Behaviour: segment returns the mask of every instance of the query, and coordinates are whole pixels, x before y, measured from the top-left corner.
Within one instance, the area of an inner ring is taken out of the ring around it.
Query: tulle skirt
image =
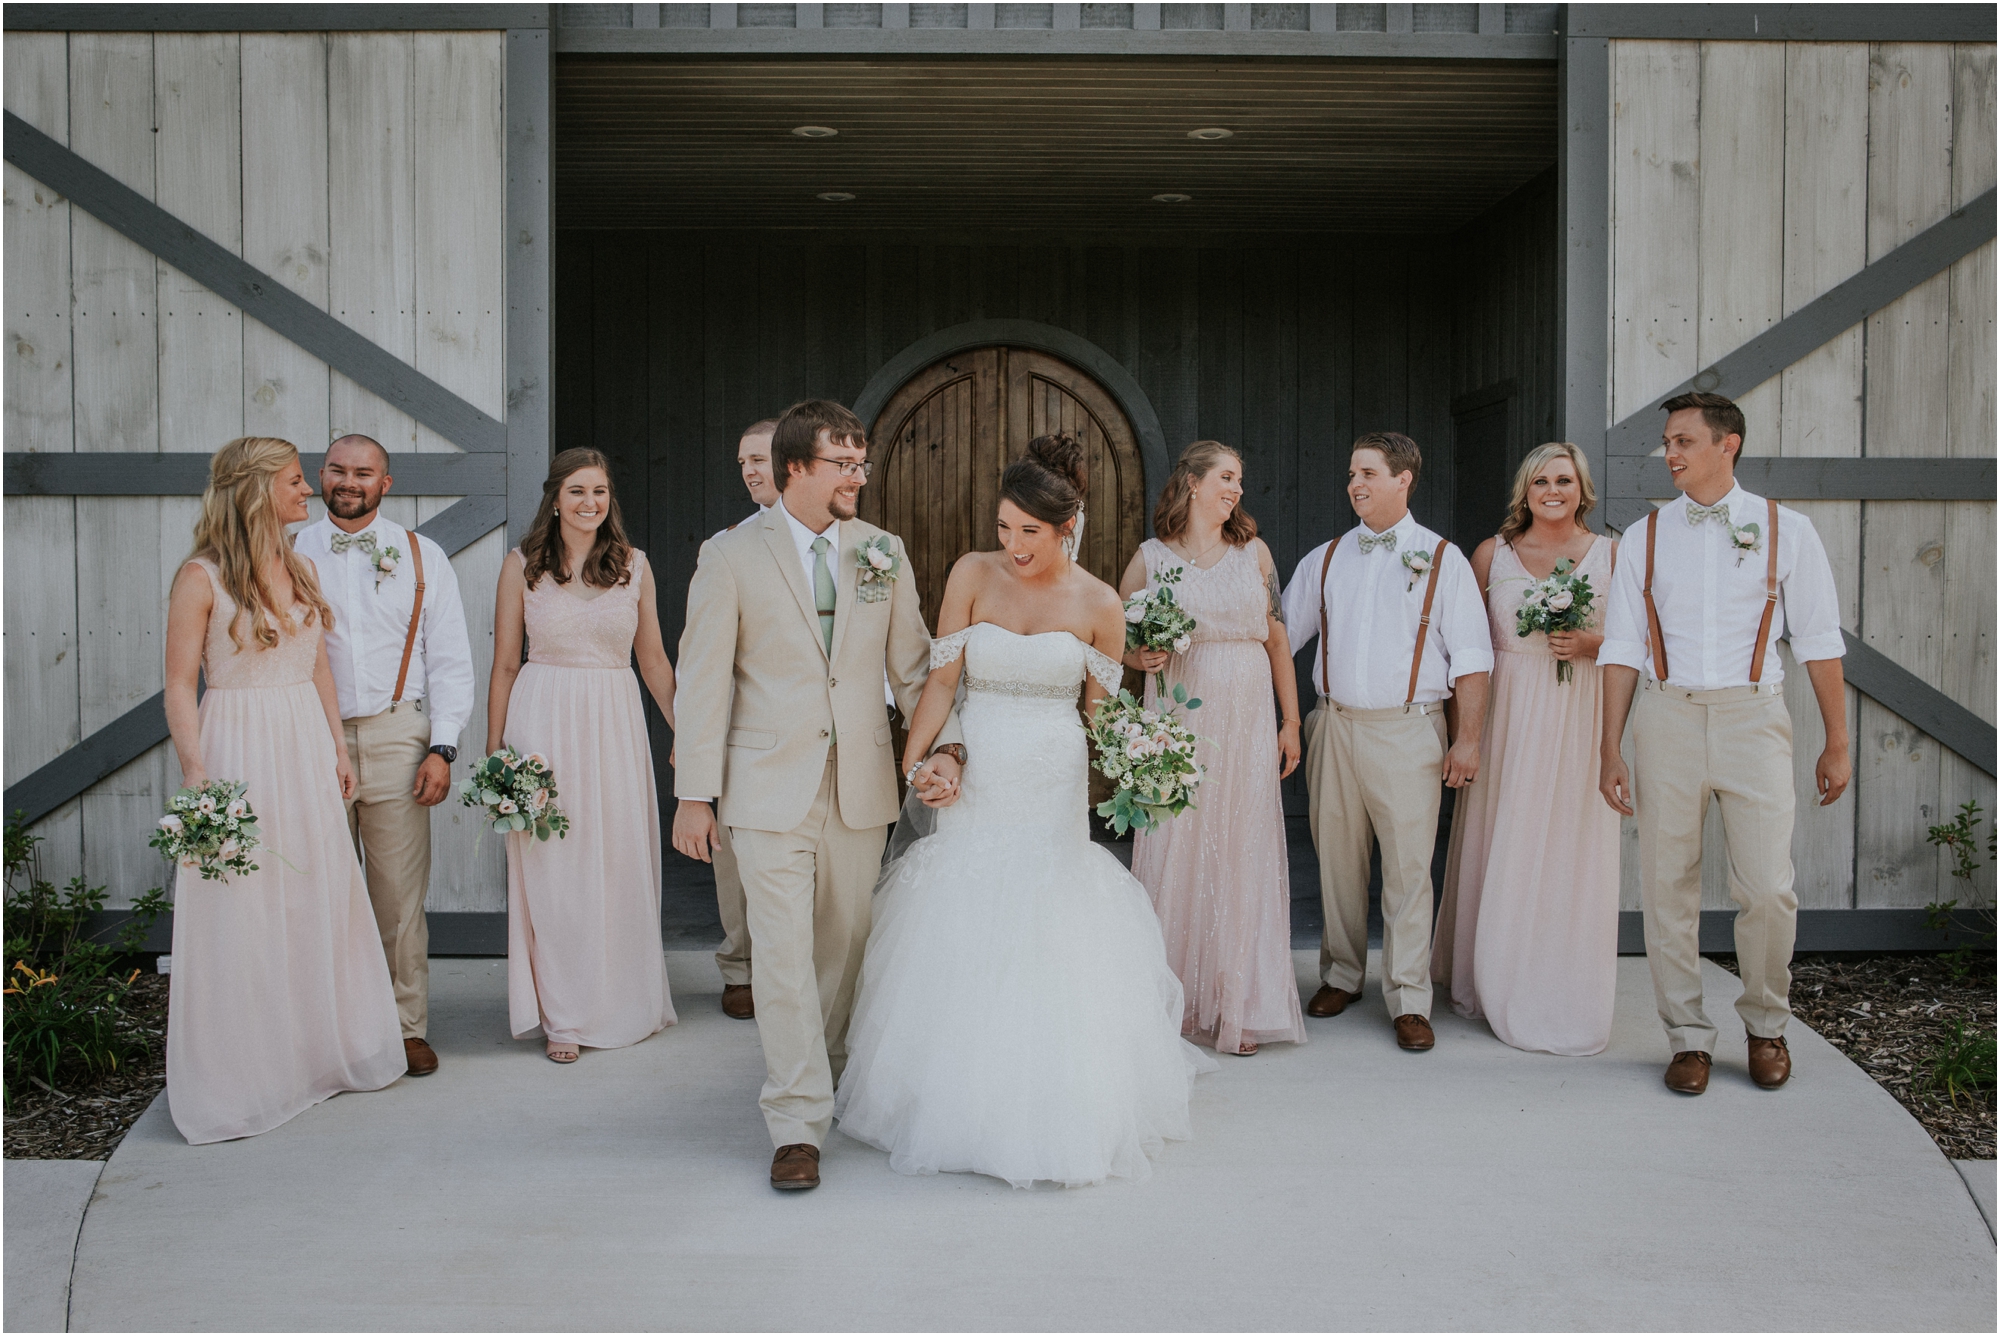
[[[891,1167],[901,1173],[979,1172],[1025,1187],[1043,1181],[1078,1187],[1112,1178],[1144,1180],[1165,1142],[1191,1136],[1188,1108],[1192,1078],[1215,1064],[1181,1039],[1182,989],[1165,961],[1160,930],[1145,891],[1110,853],[1083,839],[1053,838],[1042,828],[968,824],[919,841],[883,874],[849,1036],[849,1058],[835,1103],[841,1131],[891,1154]]]
[[[176,877],[166,1067],[170,1110],[176,1126],[191,1145],[265,1133],[337,1092],[381,1089],[405,1073],[407,1064],[388,968],[338,788],[333,742],[319,693],[310,682],[278,687],[210,688],[199,705],[202,758],[210,778],[244,781],[262,840],[255,872],[215,882],[183,870]]]

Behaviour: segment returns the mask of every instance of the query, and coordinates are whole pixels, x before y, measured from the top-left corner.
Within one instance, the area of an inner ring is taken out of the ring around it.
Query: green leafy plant
[[[18,813],[4,827],[4,948],[7,962],[4,989],[4,1070],[7,1101],[21,1082],[33,1082],[53,1090],[57,1080],[73,1074],[96,1075],[115,1070],[121,1061],[150,1050],[153,1038],[128,1016],[123,1004],[140,971],[120,972],[121,959],[140,951],[151,927],[169,906],[162,889],[152,888],[133,905],[130,915],[109,937],[91,928],[106,899],[106,889],[76,877],[60,890],[41,874],[40,837],[29,831]]]
[[[1975,799],[1961,804],[1957,816],[1952,822],[1929,826],[1926,842],[1949,851],[1955,863],[1951,876],[1965,883],[1965,895],[1971,895],[1973,882],[1982,866],[1978,851],[1977,828],[1982,822],[1980,805]],[[1972,907],[1982,926],[1971,943],[1963,943],[1944,956],[1955,977],[1963,977],[1970,971],[1974,949],[1992,946],[1995,939],[1995,906],[1989,903]],[[1927,907],[1926,929],[1948,933],[1954,926],[1959,896],[1948,900],[1931,902]],[[1986,863],[1996,861],[1996,831],[1989,830],[1986,842]]]
[[[1963,1019],[1952,1021],[1952,1033],[1928,1056],[1925,1087],[1942,1094],[1956,1107],[1961,1096],[1969,1096],[1979,1088],[1994,1086],[1996,1079],[1996,1040],[1992,1033],[1967,1033]]]

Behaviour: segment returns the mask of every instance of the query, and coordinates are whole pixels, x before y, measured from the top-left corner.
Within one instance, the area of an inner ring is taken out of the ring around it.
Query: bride
[[[1038,438],[1003,474],[998,512],[1000,551],[966,553],[949,576],[927,683],[912,721],[903,762],[911,770],[929,752],[963,678],[963,791],[924,794],[936,813],[936,832],[914,842],[883,871],[849,1036],[849,1057],[836,1099],[842,1131],[890,1153],[892,1168],[905,1174],[978,1171],[1023,1187],[1040,1180],[1072,1186],[1147,1177],[1164,1141],[1188,1139],[1191,1079],[1214,1064],[1181,1039],[1182,987],[1166,963],[1160,929],[1143,886],[1088,836],[1087,742],[1076,709],[1079,686],[1088,706],[1118,687],[1125,632],[1120,598],[1071,559],[1086,485],[1081,444],[1068,435]]]

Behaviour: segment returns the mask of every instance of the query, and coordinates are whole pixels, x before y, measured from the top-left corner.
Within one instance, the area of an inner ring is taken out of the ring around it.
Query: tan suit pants
[[[1391,1016],[1430,1014],[1432,1001],[1430,954],[1433,914],[1432,864],[1441,799],[1446,730],[1441,706],[1356,711],[1323,698],[1306,722],[1311,829],[1319,860],[1325,923],[1319,973],[1324,984],[1355,994],[1363,987],[1367,950],[1371,845],[1381,845],[1384,995]]]
[[[725,985],[747,985],[751,983],[751,939],[748,926],[744,888],[730,828],[718,824],[712,865],[716,886],[718,913],[725,938],[715,957]]]
[[[421,701],[406,702],[374,716],[343,721],[346,744],[357,775],[356,795],[346,803],[351,834],[364,867],[366,883],[392,979],[403,1034],[406,1038],[426,1036],[428,1000],[428,931],[424,908],[431,865],[431,811],[417,803],[413,794],[417,772],[428,751],[431,725]]]
[[[1791,849],[1795,805],[1790,718],[1781,693],[1766,686],[1694,692],[1645,680],[1634,710],[1633,796],[1637,823],[1646,944],[1659,1010],[1673,1051],[1714,1052],[1718,1034],[1703,1010],[1699,950],[1703,825],[1711,799],[1720,804],[1730,893],[1738,908],[1733,931],[1744,991],[1736,1007],[1751,1036],[1782,1037],[1790,1016],[1788,996],[1797,907]]]
[[[788,832],[770,832],[740,827],[731,830],[745,895],[748,927],[758,950],[752,997],[768,1074],[759,1099],[774,1147],[800,1143],[822,1145],[831,1127],[835,1088],[846,1061],[846,1034],[872,915],[872,898],[886,836],[886,825],[859,830],[847,827],[839,816],[834,755],[830,752],[818,792],[803,824]]]

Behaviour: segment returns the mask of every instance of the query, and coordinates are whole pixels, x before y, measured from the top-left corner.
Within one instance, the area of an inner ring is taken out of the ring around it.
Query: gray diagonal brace
[[[26,823],[36,822],[169,737],[163,691],[141,703],[17,782],[5,787],[5,814],[11,818],[18,812]],[[436,542],[453,555],[506,521],[505,496],[468,496],[417,527],[418,532]]]
[[[1847,631],[1842,632],[1847,646],[1843,666],[1844,680],[1992,777],[1996,770],[1996,727]]]
[[[1661,404],[1692,389],[1742,396],[1995,237],[1995,191],[1991,189],[1811,302],[1611,428],[1606,444],[1609,456],[1645,456],[1659,445]]]
[[[201,495],[207,484],[211,455],[191,452],[7,452],[4,457],[4,490],[6,495],[73,496],[144,496]],[[508,461],[490,453],[453,452],[400,453],[392,461],[395,494],[402,496],[505,495]],[[316,475],[324,459],[323,453],[302,453],[300,459],[308,479]]]
[[[214,292],[365,389],[469,452],[497,452],[506,450],[505,426],[120,182],[9,111],[4,116],[4,158],[140,246]]]

